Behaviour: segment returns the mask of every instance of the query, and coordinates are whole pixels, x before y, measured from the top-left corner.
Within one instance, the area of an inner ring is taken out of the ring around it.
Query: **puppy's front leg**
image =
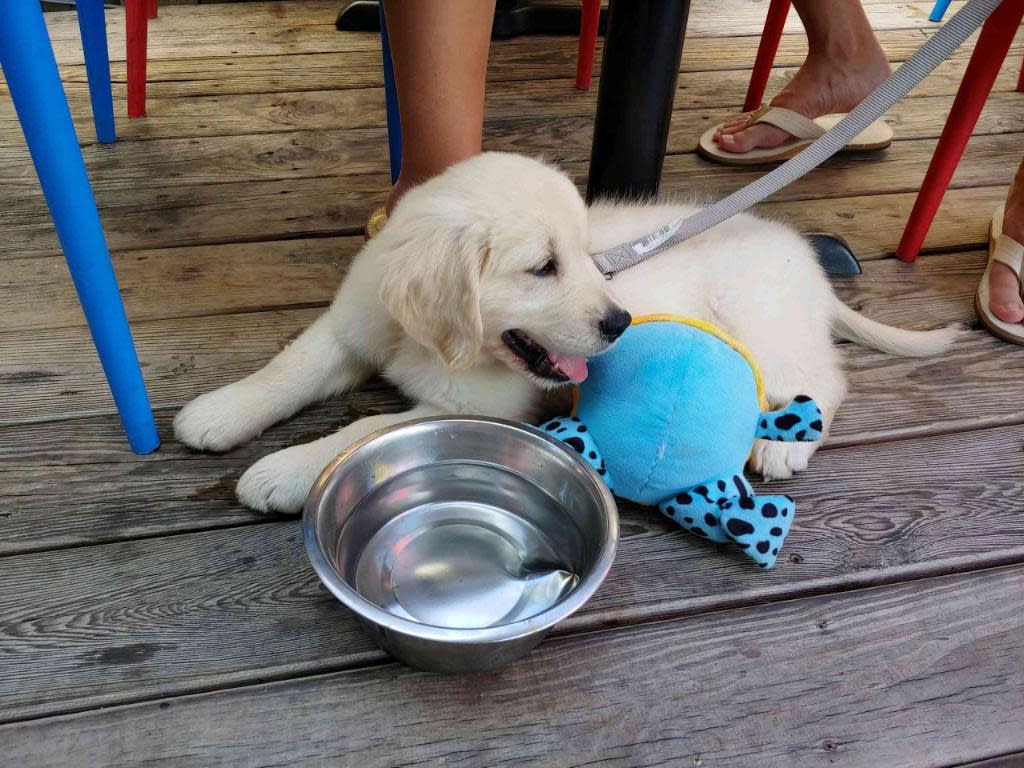
[[[330,435],[310,443],[291,447],[266,456],[247,470],[239,480],[236,491],[239,500],[248,507],[264,512],[300,513],[310,490],[324,468],[343,451],[356,442],[379,430],[412,419],[442,415],[442,410],[434,406],[422,404],[401,413],[376,415],[358,420]]]
[[[239,381],[199,397],[188,404],[175,418],[174,427],[176,438],[196,450],[225,451],[254,438],[266,429],[312,403],[355,386],[370,373],[371,368],[353,355],[332,328],[336,320],[330,311],[320,317],[291,344],[260,370]]]

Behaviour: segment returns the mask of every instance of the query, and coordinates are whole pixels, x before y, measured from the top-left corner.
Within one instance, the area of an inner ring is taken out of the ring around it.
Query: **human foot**
[[[996,317],[1005,322],[1012,323],[1021,323],[1024,319],[1024,301],[1022,301],[1020,279],[1008,265],[998,262],[992,262],[989,272],[989,308]],[[1015,183],[1010,192],[1004,211],[1002,225],[1002,234],[1019,243],[1024,244],[1024,185]]]
[[[870,43],[851,50],[841,57],[832,53],[810,54],[795,76],[771,102],[772,106],[786,108],[812,119],[828,114],[848,112],[891,74],[891,68],[882,49],[872,36]],[[792,138],[789,133],[772,125],[760,123],[747,127],[750,113],[744,113],[727,120],[714,135],[714,140],[725,152],[744,153],[756,148],[773,148]]]

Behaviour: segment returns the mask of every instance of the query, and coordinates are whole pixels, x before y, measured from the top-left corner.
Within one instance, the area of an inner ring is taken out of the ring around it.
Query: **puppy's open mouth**
[[[521,330],[514,329],[503,332],[502,339],[507,347],[524,363],[529,371],[539,378],[561,383],[568,382],[579,383],[586,379],[588,372],[587,361],[585,357],[573,355],[565,355],[550,352]]]

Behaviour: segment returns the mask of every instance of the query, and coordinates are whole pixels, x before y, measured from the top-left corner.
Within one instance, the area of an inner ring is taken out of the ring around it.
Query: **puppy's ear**
[[[427,347],[434,349],[451,369],[466,369],[477,360],[483,344],[483,327],[480,309],[480,279],[486,260],[487,246],[484,234],[469,227],[452,227],[451,222],[419,221],[416,232],[400,244],[393,262],[381,281],[379,296],[384,306],[410,337]]]

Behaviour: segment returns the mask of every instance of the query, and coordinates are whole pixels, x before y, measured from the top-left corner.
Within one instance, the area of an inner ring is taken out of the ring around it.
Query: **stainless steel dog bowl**
[[[613,560],[618,540],[618,517],[614,499],[596,473],[570,449],[532,428],[493,419],[457,417],[414,421],[370,436],[338,457],[322,474],[307,500],[304,517],[304,541],[315,570],[327,588],[362,620],[377,643],[397,658],[415,667],[445,672],[494,670],[527,653],[557,623],[581,607],[603,581]]]

